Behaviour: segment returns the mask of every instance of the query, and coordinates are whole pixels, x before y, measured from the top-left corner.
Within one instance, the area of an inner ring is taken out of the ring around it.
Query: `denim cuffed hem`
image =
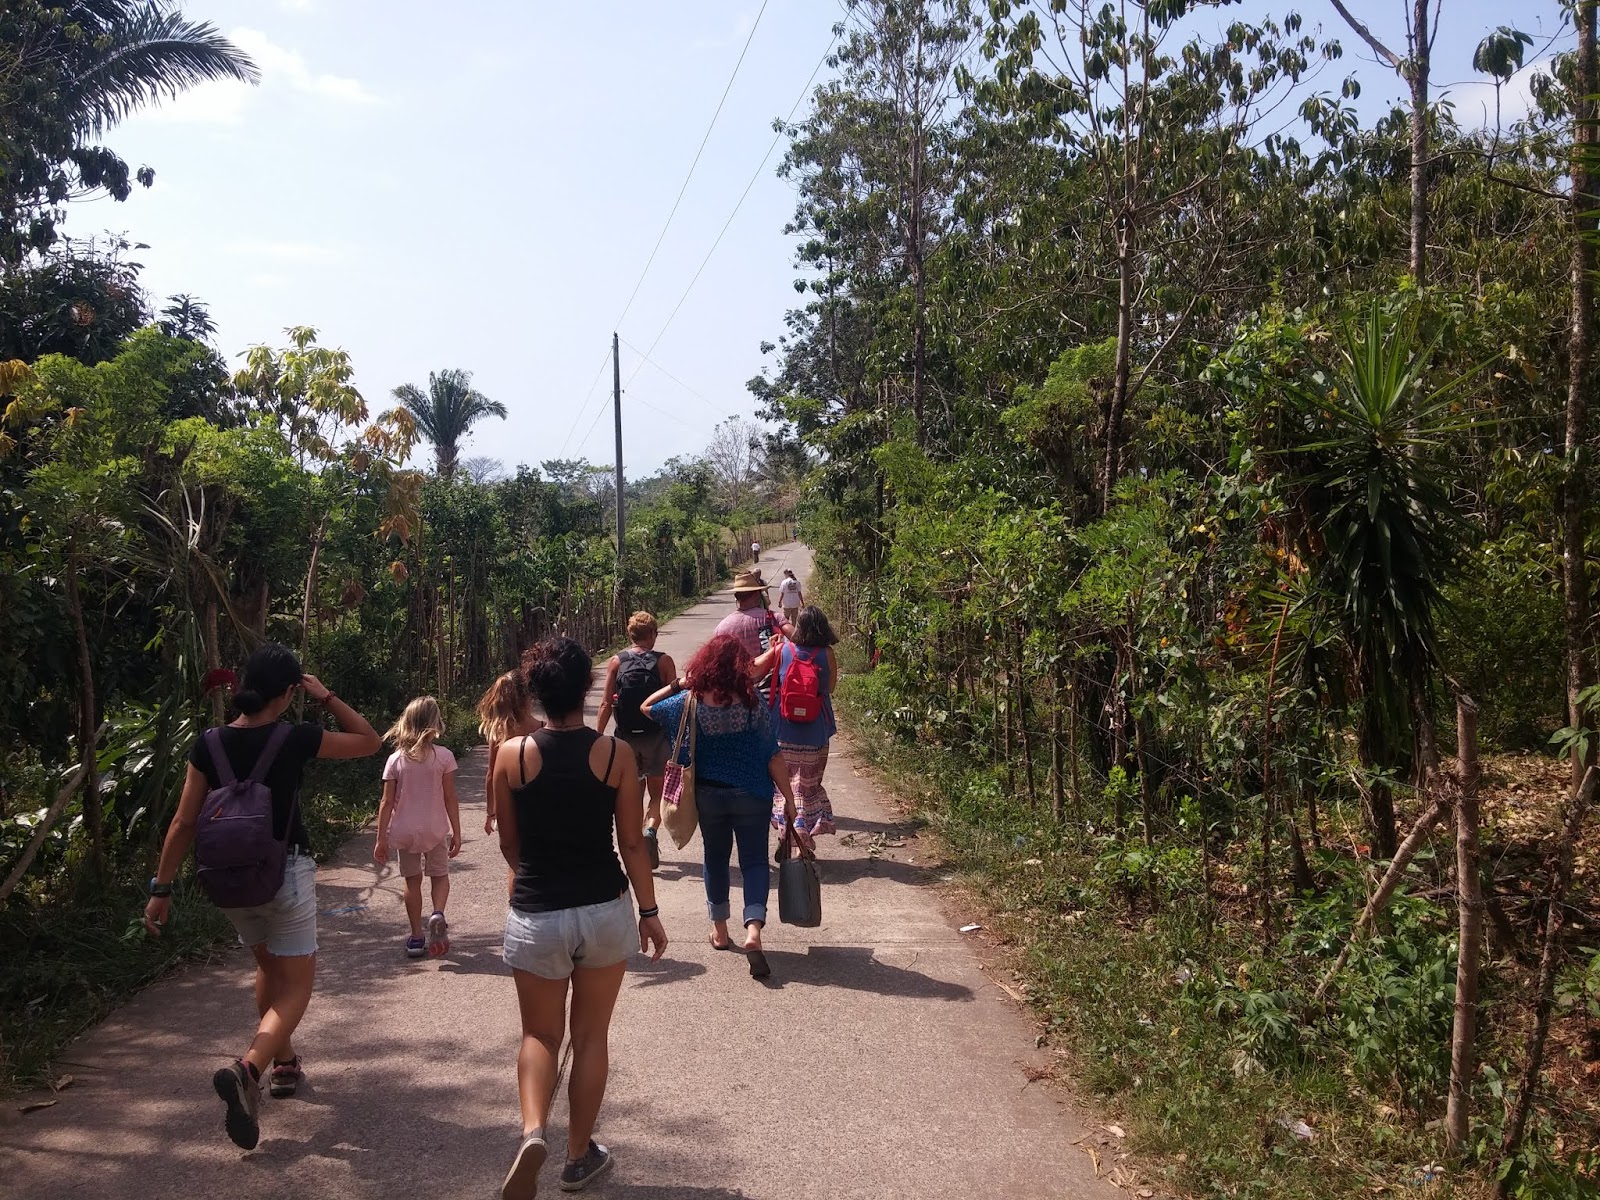
[[[758,921],[765,924],[767,917],[767,904],[746,904],[744,910],[744,922],[747,926],[751,921]]]
[[[714,903],[708,901],[707,910],[709,918],[713,921],[727,921],[731,915],[731,906],[729,902]]]

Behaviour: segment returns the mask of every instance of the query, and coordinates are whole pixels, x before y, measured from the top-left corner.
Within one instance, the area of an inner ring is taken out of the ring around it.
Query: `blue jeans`
[[[743,888],[744,922],[766,922],[770,878],[767,857],[771,809],[771,798],[758,798],[742,789],[697,783],[695,796],[704,851],[704,877],[708,914],[713,921],[730,919],[730,859],[736,841]]]

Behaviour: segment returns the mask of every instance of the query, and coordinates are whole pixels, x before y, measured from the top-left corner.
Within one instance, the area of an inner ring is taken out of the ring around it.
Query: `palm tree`
[[[255,63],[209,24],[186,19],[171,0],[66,0],[58,5],[0,5],[0,142],[6,146],[6,170],[0,173],[0,262],[11,266],[54,244],[68,198],[102,189],[119,201],[127,198],[135,181],[149,187],[155,175],[147,166],[133,172],[115,152],[95,142],[108,129],[136,111],[174,97],[203,82],[226,79],[255,83],[260,77]]]
[[[427,392],[410,383],[393,388],[392,395],[410,412],[423,436],[434,446],[438,474],[445,479],[451,478],[456,468],[459,444],[475,423],[487,416],[508,417],[506,406],[472,389],[470,372],[453,369],[430,373]]]
[[[187,294],[177,294],[169,297],[169,304],[162,311],[161,330],[170,337],[187,339],[204,343],[209,341],[216,331],[216,324],[204,303]]]
[[[63,94],[72,121],[81,132],[99,134],[139,109],[176,96],[199,83],[223,79],[258,83],[259,71],[252,60],[208,23],[190,21],[168,0],[81,0],[66,6],[84,29],[84,37],[63,39],[68,52],[63,64],[65,79]]]

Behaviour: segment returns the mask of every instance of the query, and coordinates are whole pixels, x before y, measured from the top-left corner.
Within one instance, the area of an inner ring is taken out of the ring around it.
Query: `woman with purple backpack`
[[[383,744],[371,725],[313,676],[304,674],[295,655],[283,646],[268,643],[251,654],[233,702],[240,715],[230,724],[208,730],[189,751],[187,773],[178,808],[166,835],[144,916],[145,928],[157,937],[169,919],[173,882],[196,836],[203,811],[209,827],[196,845],[197,876],[209,896],[219,904],[256,960],[255,995],[260,1022],[245,1055],[215,1072],[212,1084],[225,1106],[225,1130],[239,1147],[252,1150],[259,1141],[259,1096],[262,1074],[270,1072],[270,1092],[276,1099],[293,1095],[303,1073],[291,1037],[309,1005],[315,976],[316,934],[315,866],[298,801],[305,763],[314,758],[357,758],[375,754]],[[336,718],[342,731],[325,730],[320,724],[282,721],[299,688]]]

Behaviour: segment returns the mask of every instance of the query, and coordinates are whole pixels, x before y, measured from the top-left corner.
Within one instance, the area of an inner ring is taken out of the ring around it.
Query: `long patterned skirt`
[[[780,750],[788,768],[797,806],[797,825],[812,836],[836,833],[833,810],[823,782],[829,754],[829,746],[809,747],[780,743]],[[774,794],[773,826],[781,831],[784,825],[784,802],[781,794]]]

